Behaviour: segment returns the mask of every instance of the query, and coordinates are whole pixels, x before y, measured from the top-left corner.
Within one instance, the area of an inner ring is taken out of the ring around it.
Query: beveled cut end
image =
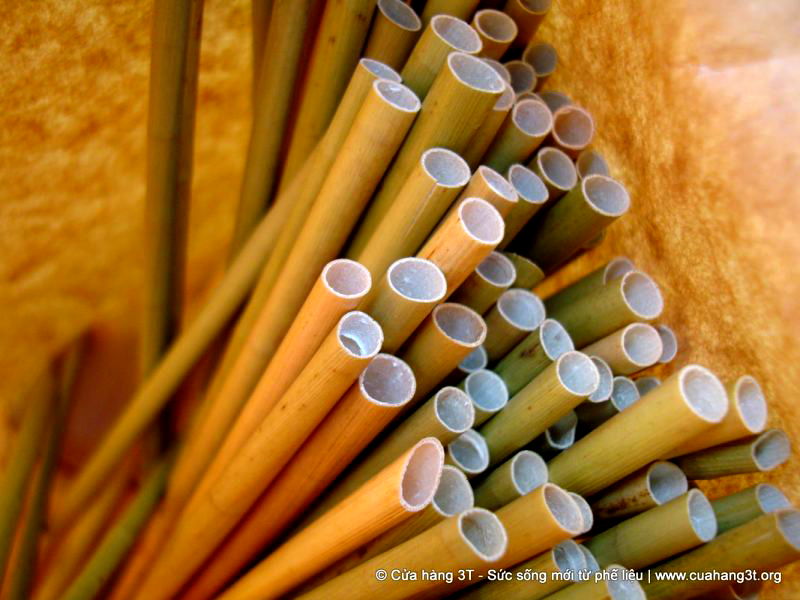
[[[500,93],[504,91],[506,84],[501,77],[493,68],[480,58],[459,52],[454,52],[449,55],[447,60],[449,68],[455,77],[464,84],[477,90],[489,93]]]
[[[581,533],[586,533],[592,529],[594,522],[594,516],[591,507],[584,497],[577,493],[569,492],[570,495],[580,510],[583,523]]]
[[[717,521],[716,516],[711,504],[705,495],[700,490],[695,489],[688,491],[687,502],[687,507],[692,528],[700,541],[704,542],[708,542],[716,536],[717,532]]]
[[[571,536],[575,536],[581,533],[583,519],[580,508],[568,492],[556,485],[551,483],[546,483],[543,487],[543,491],[545,504],[551,516],[561,528]]]
[[[518,494],[524,495],[543,485],[547,482],[548,474],[547,465],[540,455],[535,452],[528,450],[522,450],[513,457],[511,466],[512,480],[515,488]]]
[[[800,551],[800,511],[793,509],[779,510],[776,515],[779,530],[785,539],[795,550]]]
[[[515,189],[521,201],[536,205],[542,204],[548,200],[548,190],[538,175],[526,167],[520,164],[513,164],[508,171],[508,179]]]
[[[337,326],[337,336],[342,347],[351,355],[358,358],[368,358],[376,355],[379,351],[383,342],[383,333],[379,324],[367,314],[360,311],[352,311],[345,314],[340,320]]]
[[[457,468],[449,465],[443,465],[440,481],[432,502],[433,507],[443,516],[448,517],[458,514],[474,506],[474,497],[472,488],[464,473]]]
[[[536,85],[536,75],[532,66],[520,60],[515,60],[503,63],[510,75],[511,79],[511,86],[516,94],[520,94],[533,91]]]
[[[458,18],[449,15],[441,14],[433,17],[430,22],[429,26],[438,37],[455,50],[471,54],[477,54],[482,48],[482,43],[477,33],[470,25]]]
[[[470,308],[459,304],[447,303],[435,307],[432,317],[437,327],[448,337],[459,344],[469,347],[476,347],[482,344],[485,340],[487,329],[483,318]]]
[[[677,353],[678,347],[677,337],[671,328],[663,324],[657,326],[656,330],[661,339],[662,347],[662,352],[658,360],[659,363],[664,364],[671,362],[675,357]]]
[[[461,513],[458,518],[460,531],[463,537],[478,557],[486,562],[492,562],[500,559],[505,552],[508,542],[505,529],[497,516],[490,511],[480,508],[473,508]]]
[[[438,486],[444,462],[444,450],[439,440],[429,437],[419,441],[408,454],[400,483],[400,495],[401,503],[406,510],[413,512],[421,510],[431,502]]]
[[[594,133],[594,122],[590,114],[581,107],[569,104],[558,109],[553,114],[553,137],[560,146],[577,151],[586,147],[592,140]]]
[[[508,202],[517,202],[517,193],[513,186],[500,174],[495,170],[485,165],[480,165],[477,170],[478,173],[488,185],[491,190]]]
[[[603,282],[604,284],[622,277],[629,272],[630,272],[636,269],[632,261],[626,257],[621,256],[615,258],[608,262],[603,271]]]
[[[488,356],[484,347],[483,346],[479,346],[472,351],[459,363],[458,368],[463,372],[471,374],[485,368],[488,363]]]
[[[369,401],[379,405],[394,406],[402,406],[412,399],[416,390],[416,381],[412,370],[405,362],[394,356],[386,354],[378,354],[362,372],[359,378],[359,383],[362,393]]]
[[[611,395],[613,387],[613,373],[607,363],[599,357],[591,356],[591,359],[598,371],[599,377],[599,381],[597,389],[588,397],[588,401],[594,403],[598,403],[609,399]]]

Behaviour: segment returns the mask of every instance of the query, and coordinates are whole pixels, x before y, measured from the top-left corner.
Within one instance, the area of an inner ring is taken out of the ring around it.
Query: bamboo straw
[[[513,265],[510,260],[499,252],[493,251],[483,260],[459,287],[452,296],[451,300],[468,306],[480,314],[484,313],[492,307],[498,299],[511,285],[517,276]]]
[[[461,52],[453,52],[448,57],[426,97],[419,117],[386,175],[359,228],[360,243],[354,242],[350,249],[350,255],[358,255],[364,244],[387,214],[402,187],[414,168],[423,152],[432,147],[445,147],[458,154],[467,147],[505,89],[505,84],[497,73],[481,59]]]
[[[417,387],[416,392],[408,408],[412,408],[425,398],[438,383],[443,380],[470,351],[483,343],[486,333],[486,327],[482,318],[469,308],[454,303],[446,303],[436,307],[431,314],[420,326],[404,347],[401,356],[412,368],[417,378]]]
[[[548,200],[552,202],[557,199],[576,186],[578,182],[577,173],[571,159],[563,152],[557,148],[546,146],[538,151],[528,165],[535,174],[540,177],[548,190]]]
[[[505,291],[497,301],[495,305],[485,316],[488,331],[484,345],[490,362],[494,363],[505,355],[528,335],[540,327],[545,317],[545,309],[543,303],[536,295],[529,291],[517,288]]]
[[[521,390],[551,364],[566,353],[574,350],[571,338],[561,324],[551,319],[545,319],[537,331],[530,334],[506,355],[497,365],[494,370],[503,380],[512,396]]]
[[[591,143],[595,129],[594,122],[588,111],[578,105],[570,104],[559,108],[553,112],[552,142],[573,159],[577,157],[579,153]]]
[[[545,304],[550,317],[559,321],[569,333],[577,347],[582,347],[636,321],[647,321],[657,318],[663,309],[663,299],[656,283],[647,275],[638,271],[630,271],[618,279],[615,279],[568,304],[563,306],[552,307]]]
[[[551,6],[552,0],[507,0],[504,7],[504,11],[512,17],[518,26],[519,32],[514,41],[514,46],[518,46],[525,47],[533,38],[538,28]]]
[[[726,386],[731,407],[723,421],[703,434],[673,450],[667,458],[695,452],[762,433],[767,425],[768,407],[762,390],[756,379],[748,375],[744,375]]]
[[[587,570],[590,574],[602,571],[596,559],[592,553],[585,546],[581,544],[579,548],[584,556],[587,566]]]
[[[434,16],[440,14],[447,14],[464,20],[468,20],[475,10],[479,3],[479,0],[426,0],[424,8],[421,17],[426,26]]]
[[[610,565],[600,574],[595,575],[591,580],[573,584],[547,597],[555,600],[643,600],[647,598],[640,583],[635,579],[635,575],[631,573],[621,565]]]
[[[379,325],[364,313],[353,311],[343,317],[269,414],[215,479],[203,478],[176,524],[173,532],[139,591],[137,598],[166,597],[176,592],[232,529],[312,432],[380,348],[382,337]]]
[[[781,490],[772,485],[762,483],[716,499],[711,502],[718,524],[718,529],[720,534],[753,520],[763,515],[773,513],[779,510],[791,508],[791,504]]]
[[[412,8],[400,0],[377,0],[378,9],[371,27],[363,56],[383,62],[395,69],[401,70],[419,37],[422,27],[422,22]]]
[[[522,450],[492,471],[488,476],[475,490],[475,504],[486,509],[495,510],[547,483],[547,466],[543,459],[535,452],[528,450]]]
[[[359,228],[349,254],[363,263],[378,279],[394,260],[416,253],[436,226],[470,178],[470,170],[464,160],[452,151],[442,148],[431,148],[424,152],[397,195],[385,218],[368,237]]]
[[[302,514],[307,513],[308,507],[360,452],[397,414],[414,393],[415,383],[413,372],[403,361],[385,354],[378,354],[361,373],[358,381],[337,404],[236,528],[201,570],[193,578],[183,596],[184,600],[215,597],[221,588]],[[325,501],[305,519],[305,523],[311,523],[333,505],[325,507]]]
[[[508,179],[517,191],[519,197],[519,201],[505,218],[505,235],[499,247],[504,248],[509,244],[542,207],[549,197],[549,192],[542,180],[534,173],[522,165],[516,164],[508,168]],[[515,285],[515,287],[523,287],[530,289],[544,278],[544,274],[536,267],[536,278],[531,285]]]
[[[426,507],[430,503],[438,485],[442,468],[443,450],[437,439],[425,438],[397,459],[341,503],[287,541],[219,597],[230,600],[258,597],[265,600],[281,596],[314,574],[334,563],[368,541]]]
[[[510,182],[496,171],[488,166],[482,165],[477,168],[468,185],[462,193],[460,198],[477,197],[482,199],[493,205],[504,218],[514,209],[518,201],[518,194]]]
[[[544,279],[544,274],[538,266],[526,257],[510,252],[502,253],[513,263],[516,270],[517,277],[512,285],[517,288],[532,289]],[[509,228],[508,221],[506,221],[506,232]]]
[[[689,365],[676,372],[659,387],[640,401],[599,427],[548,463],[551,481],[586,496],[596,493],[663,455],[667,449],[674,447],[722,420],[729,406],[724,390],[718,379],[709,370],[696,365]]]
[[[590,175],[597,174],[610,176],[610,171],[607,163],[603,155],[593,148],[586,148],[580,152],[576,160],[576,168],[578,176],[581,179]]]
[[[296,2],[273,2],[263,54],[268,60],[262,59],[255,89],[258,95],[255,102],[253,117],[233,236],[230,248],[230,257],[236,257],[267,207],[276,179],[280,149],[283,139],[300,64],[301,54],[308,27],[312,4],[311,0],[301,0]]]
[[[511,79],[504,66],[489,59],[483,59],[486,64],[493,68],[504,81],[504,90],[492,109],[486,117],[478,130],[474,133],[473,137],[463,150],[462,155],[472,169],[477,166],[493,141],[515,102],[515,94],[505,78]]]
[[[517,95],[534,91],[536,84],[536,75],[532,66],[521,60],[514,60],[503,63],[510,75],[511,79],[511,87]]]
[[[540,97],[550,109],[553,114],[560,108],[568,105],[572,103],[572,100],[567,95],[562,92],[551,90],[546,90],[538,92]]]
[[[631,516],[662,505],[687,492],[689,484],[684,473],[673,463],[662,461],[656,461],[615,484],[594,498],[592,502],[592,508],[598,519],[605,520]]]
[[[786,433],[778,429],[770,429],[756,436],[734,443],[714,447],[678,457],[674,460],[690,479],[712,479],[730,475],[763,472],[770,471],[785,463],[791,455],[790,441]]]
[[[482,47],[481,40],[477,32],[461,19],[447,15],[437,15],[430,20],[401,71],[403,82],[423,100],[428,93],[438,73],[443,69],[449,54],[455,51],[472,55],[480,52]]]
[[[503,526],[495,515],[483,509],[474,508],[450,518],[412,539],[370,560],[301,596],[304,600],[327,599],[331,598],[370,599],[380,597],[389,600],[450,591],[451,586],[441,578],[432,579],[422,577],[401,581],[391,580],[391,586],[375,577],[375,573],[381,569],[388,573],[413,572],[418,573],[424,569],[446,572],[474,568],[481,568],[498,560],[505,550],[507,538]],[[236,596],[224,596],[225,600],[235,600]]]
[[[449,443],[447,447],[446,464],[458,467],[469,479],[484,472],[489,467],[489,451],[484,437],[477,431],[469,429]]]
[[[562,355],[520,391],[512,397],[505,409],[481,427],[480,432],[486,439],[490,452],[492,464],[496,464],[510,455],[513,451],[526,445],[574,408],[597,388],[599,381],[599,375],[595,366],[587,356],[579,352],[572,351]]]
[[[273,0],[252,0],[251,5],[252,53],[252,72],[253,102],[254,104],[258,96],[256,86],[266,43],[270,17],[273,7]]]
[[[763,516],[722,534],[707,544],[659,566],[649,572],[643,585],[649,599],[693,597],[703,594],[720,586],[720,581],[707,578],[686,578],[682,580],[657,580],[654,573],[683,573],[716,571],[723,572],[739,572],[747,570],[772,571],[800,557],[800,512],[790,509]]]
[[[456,368],[447,379],[458,381],[477,371],[484,370],[488,364],[488,358],[483,346],[479,346],[469,353],[465,358],[461,360]]]
[[[586,353],[598,356],[606,362],[615,374],[626,375],[633,374],[657,363],[664,352],[662,341],[658,331],[652,326],[642,323],[632,323],[582,349]]]
[[[537,84],[535,89],[539,90],[551,75],[555,72],[558,62],[558,56],[555,48],[550,44],[546,42],[530,42],[522,54],[522,60],[532,66],[536,75]]]
[[[641,377],[635,380],[636,387],[640,394],[640,396],[643,396],[659,386],[661,383],[661,379],[657,377],[649,376],[647,377]]]
[[[590,505],[586,499],[582,496],[573,492],[568,492],[570,496],[579,508],[582,519],[582,527],[579,535],[589,532],[594,527],[594,515]]]
[[[547,298],[544,302],[548,311],[560,310],[588,294],[601,288],[606,284],[622,277],[629,272],[635,270],[634,264],[626,257],[619,256],[613,259],[604,265]]]
[[[342,95],[361,54],[376,4],[376,0],[343,0],[336,3],[326,3],[305,72],[302,93],[297,100],[296,112],[281,179],[288,184],[300,169],[322,136],[332,119]],[[269,55],[284,58],[282,52]]]
[[[599,175],[592,175],[581,180],[580,184],[562,198],[550,209],[534,232],[533,242],[519,244],[526,249],[520,253],[527,255],[546,272],[554,269],[562,264],[580,250],[582,246],[615,220],[627,212],[630,206],[630,199],[624,187],[613,179]]]
[[[484,62],[490,66],[500,75],[504,82],[508,84],[507,92],[510,91],[511,100],[512,104],[514,100],[514,95],[513,91],[510,87],[511,78],[507,68],[503,64],[497,60],[491,58],[483,57]],[[505,97],[506,92],[504,92]]]
[[[481,425],[506,406],[509,398],[508,391],[503,381],[496,373],[484,369],[480,369],[468,375],[460,385],[466,392],[472,401],[475,414],[474,427]]]
[[[662,352],[657,363],[664,364],[671,362],[676,356],[678,349],[678,343],[677,338],[673,330],[665,325],[661,324],[655,327],[661,339],[662,345]]]
[[[483,160],[485,164],[500,171],[505,171],[515,163],[524,162],[542,143],[552,127],[552,116],[544,103],[531,99],[517,102],[496,135]]]
[[[606,362],[597,356],[589,356],[598,370],[599,376],[599,383],[597,389],[587,398],[587,402],[594,403],[600,403],[610,399],[613,392],[614,377],[610,368]]]
[[[551,457],[560,452],[574,445],[578,421],[575,411],[570,411],[552,425],[546,429],[544,433],[531,443],[531,447],[538,451],[543,457]]]
[[[446,280],[440,269],[432,262],[417,258],[404,258],[394,262],[371,295],[362,302],[361,309],[369,313],[382,327],[384,334],[384,342],[383,347],[386,352],[396,352],[416,328],[444,297],[446,290]]]
[[[476,12],[473,17],[471,24],[480,37],[482,44],[481,56],[497,60],[501,58],[517,35],[518,29],[513,19],[503,12],[492,9],[484,9]]]

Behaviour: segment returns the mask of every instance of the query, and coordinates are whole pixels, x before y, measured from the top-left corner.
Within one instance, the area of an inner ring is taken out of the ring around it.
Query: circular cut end
[[[473,373],[485,368],[488,363],[488,356],[484,347],[480,345],[467,355],[458,365],[459,370],[468,373]]]
[[[604,216],[613,217],[618,217],[624,214],[630,208],[630,199],[626,190],[621,184],[610,178],[602,175],[591,175],[583,179],[581,183],[584,197],[592,209]]]
[[[464,512],[458,517],[459,529],[464,539],[479,558],[487,562],[496,561],[504,554],[507,546],[507,537],[505,529],[497,516],[488,510],[477,508],[473,508]]]
[[[458,433],[462,433],[471,427],[474,421],[475,414],[471,399],[466,393],[459,389],[451,386],[448,386],[441,389],[434,397],[434,408],[439,421],[444,428],[451,432]]]
[[[323,270],[322,275],[323,282],[328,290],[335,295],[341,298],[353,299],[363,297],[371,288],[371,276],[368,270],[360,263],[347,259],[337,259],[328,263]]]
[[[617,574],[609,577],[605,582],[609,600],[646,600],[646,595],[641,585],[638,581],[631,579],[623,579],[621,574]],[[604,571],[630,571],[624,567],[618,565],[610,565]]]
[[[571,575],[570,581],[576,580],[574,576],[579,571],[585,570],[587,566],[585,558],[580,546],[572,540],[566,540],[553,547],[552,551],[552,560],[559,572],[566,575]]]
[[[420,441],[409,451],[401,479],[400,496],[402,506],[407,510],[413,512],[421,510],[431,502],[438,486],[442,470],[444,457],[444,450],[439,440],[429,437]]]
[[[483,472],[488,467],[489,457],[488,447],[484,438],[477,432],[473,430],[467,430],[449,444],[448,451],[453,462],[466,473],[471,474],[477,474]]]
[[[510,167],[508,171],[508,179],[513,186],[521,200],[530,204],[539,205],[547,201],[548,197],[548,190],[540,178],[528,168],[519,164],[515,164]]]
[[[566,330],[558,321],[551,319],[545,319],[542,323],[539,334],[541,346],[546,355],[550,360],[555,361],[563,355],[574,350],[574,344],[569,334]],[[598,386],[599,384],[599,372],[598,374]]]
[[[559,450],[563,450],[568,448],[574,444],[578,419],[575,411],[571,411],[546,430],[545,435],[548,442],[552,449]]]
[[[382,62],[372,59],[366,58],[362,58],[359,62],[360,65],[379,79],[384,79],[399,83],[402,81],[401,77],[394,69]]]
[[[545,317],[545,308],[541,299],[532,292],[522,289],[510,289],[503,293],[497,301],[497,309],[501,316],[515,328],[521,331],[533,331],[541,325]]]
[[[607,363],[599,357],[592,356],[591,359],[598,371],[599,377],[599,383],[597,389],[588,398],[588,402],[597,403],[605,401],[609,399],[611,395],[613,387],[613,374]]]
[[[525,495],[537,488],[547,483],[548,473],[547,465],[540,455],[530,450],[522,450],[512,458],[511,469],[513,483],[518,494]]]
[[[473,197],[463,200],[458,208],[459,215],[462,226],[469,235],[480,243],[495,246],[502,240],[504,233],[504,222],[502,217],[495,207],[483,199]]]
[[[489,187],[493,192],[508,202],[512,203],[517,201],[517,194],[513,186],[501,175],[497,171],[487,166],[483,165],[478,168],[478,172]]]
[[[766,514],[791,507],[791,503],[781,490],[770,484],[758,484],[756,487],[756,495],[758,503],[762,511]]]
[[[577,184],[577,174],[573,163],[569,157],[559,149],[551,147],[545,147],[538,152],[535,159],[539,172],[548,184],[557,189],[565,191],[572,189]]]
[[[447,290],[447,282],[441,270],[432,262],[428,260],[410,257],[395,261],[390,267],[387,275],[389,284],[394,291],[408,301],[423,303],[433,303],[442,300]]]
[[[385,354],[378,354],[362,372],[359,378],[359,383],[362,393],[369,401],[381,405],[400,407],[405,404],[413,397],[416,390],[416,381],[412,370],[404,361],[391,355]]]
[[[377,355],[383,342],[383,334],[380,325],[368,315],[360,311],[352,311],[345,314],[340,320],[337,327],[337,336],[342,347],[351,355],[358,358],[368,358]]]
[[[594,133],[594,122],[587,110],[575,105],[568,105],[560,107],[553,115],[553,136],[559,145],[577,151],[587,146],[592,140]]]
[[[545,504],[551,516],[565,532],[572,536],[580,534],[582,530],[583,519],[580,508],[568,492],[556,485],[551,483],[545,483],[543,492]]]
[[[581,152],[576,161],[576,169],[579,177],[584,178],[590,175],[598,174],[599,175],[610,176],[610,171],[604,158],[600,153],[593,149],[586,149]]]
[[[661,314],[664,305],[661,293],[656,283],[647,275],[639,271],[632,271],[623,275],[621,287],[624,301],[630,310],[639,318],[643,320],[650,320],[656,318]]]
[[[677,338],[672,329],[665,325],[660,325],[655,328],[660,337],[662,346],[662,352],[657,362],[664,364],[672,361],[677,353],[678,345]]]
[[[485,37],[499,44],[509,44],[513,41],[517,34],[518,30],[517,26],[513,19],[505,13],[494,9],[486,9],[477,11],[473,19],[473,27],[481,34]]]
[[[570,98],[565,94],[561,92],[550,90],[539,92],[539,95],[551,111],[553,114],[562,107],[570,105],[572,102]]]
[[[767,404],[762,389],[756,380],[752,376],[746,375],[739,378],[734,386],[733,403],[734,410],[737,410],[741,421],[748,430],[754,434],[760,433],[766,426],[768,413]]]
[[[512,117],[513,121],[521,131],[531,137],[540,138],[546,135],[551,129],[553,122],[552,114],[544,103],[533,99],[519,101],[513,109]]]
[[[545,13],[550,9],[553,0],[519,0],[519,7],[526,11],[537,15],[541,15]]]
[[[632,261],[626,257],[617,257],[608,262],[603,273],[603,283],[605,284],[609,282],[622,277],[629,272],[635,270],[635,267]]]
[[[635,403],[640,399],[640,395],[634,382],[629,378],[622,376],[613,377],[611,397],[611,403],[619,413]]]
[[[501,93],[505,89],[506,84],[498,73],[482,59],[455,51],[449,55],[447,60],[450,70],[457,79],[464,84],[477,90],[489,93]],[[477,39],[477,34],[467,26],[475,36]]]
[[[532,66],[520,60],[516,60],[503,63],[510,75],[511,79],[510,84],[515,93],[518,94],[533,91],[536,85],[536,75]]]
[[[583,545],[579,545],[581,551],[584,557],[586,564],[586,569],[591,573],[595,573],[601,571],[599,564],[597,560],[591,551]]]
[[[717,519],[711,504],[705,495],[699,489],[691,489],[687,495],[687,508],[691,526],[699,540],[705,543],[709,541],[715,537],[717,533]]]
[[[496,71],[498,75],[502,78],[504,82],[510,84],[510,75],[504,65],[498,61],[494,59],[488,58],[483,58],[484,61]],[[514,97],[513,91],[509,86],[507,86],[507,91],[511,91],[511,98],[512,104]]]
[[[385,18],[402,29],[413,32],[420,31],[423,26],[419,17],[413,9],[401,0],[378,0],[377,6]]]
[[[429,25],[434,33],[448,45],[455,50],[471,54],[478,53],[482,48],[482,43],[477,33],[470,25],[458,18],[448,15],[441,14],[433,17]]]
[[[646,484],[651,497],[657,505],[661,505],[686,493],[688,489],[688,482],[687,478],[681,469],[671,462],[660,461],[652,464],[647,472],[646,479]]]
[[[523,54],[523,60],[532,66],[538,78],[543,78],[550,75],[555,71],[558,61],[558,56],[556,50],[551,44],[544,42],[540,42],[527,47]]]
[[[498,99],[493,108],[494,111],[500,111],[505,112],[511,109],[515,100],[515,93],[508,82],[504,82],[504,91]]]
[[[452,340],[461,345],[473,348],[479,346],[484,342],[487,328],[481,316],[471,309],[463,305],[451,303],[446,303],[436,307],[433,312],[433,320],[439,330]]]
[[[426,172],[439,186],[447,188],[456,188],[463,187],[469,181],[470,175],[470,169],[468,164],[456,153],[444,148],[431,148],[423,153],[421,159],[423,167]]]
[[[639,392],[640,396],[645,396],[649,392],[661,385],[661,380],[657,377],[643,377],[635,380],[636,387]]]
[[[482,369],[469,374],[465,381],[465,388],[467,393],[476,407],[485,412],[496,412],[500,410],[507,404],[509,397],[508,390],[501,377],[492,371]]]
[[[397,109],[405,112],[412,113],[418,112],[421,106],[419,98],[407,87],[399,83],[388,80],[379,80],[373,83],[374,89],[383,100]]]
[[[493,250],[477,267],[476,271],[485,281],[494,286],[501,288],[507,288],[512,285],[516,277],[516,270],[511,260],[501,253]]]
[[[768,471],[776,468],[787,461],[791,453],[791,448],[788,436],[782,430],[770,430],[760,435],[753,444],[752,449],[753,458],[756,465],[760,471]]]
[[[444,465],[442,471],[438,487],[433,499],[432,504],[435,510],[445,517],[449,517],[460,513],[474,506],[474,497],[472,488],[463,472],[457,468],[449,465]]]
[[[702,419],[711,423],[719,423],[727,413],[728,407],[728,401],[724,388],[716,376],[704,367],[696,365],[689,365],[680,370],[678,377],[681,394],[684,400],[693,412]]]
[[[558,358],[556,367],[559,380],[562,385],[567,391],[576,396],[587,397],[596,390],[599,384],[599,373],[594,364],[588,356],[580,352],[570,350]]]
[[[777,518],[778,528],[784,538],[795,550],[800,551],[800,511],[793,509],[788,509],[777,512]]]
[[[623,331],[622,336],[622,345],[623,351],[627,360],[637,367],[644,368],[652,365],[656,363],[663,353],[663,348],[661,337],[656,329],[649,325],[641,323],[635,323],[627,326]]]
[[[584,497],[577,493],[569,492],[570,495],[580,510],[581,516],[583,521],[583,525],[581,533],[586,533],[592,529],[594,521],[593,513],[591,507]]]

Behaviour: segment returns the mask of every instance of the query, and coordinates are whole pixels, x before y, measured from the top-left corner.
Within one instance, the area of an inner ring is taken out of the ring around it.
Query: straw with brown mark
[[[546,277],[539,267],[529,259],[518,254],[510,252],[502,252],[513,264],[516,270],[517,277],[512,285],[517,288],[528,289],[532,289],[536,286]],[[509,226],[507,221],[507,231]]]
[[[626,257],[619,256],[613,259],[607,263],[545,299],[545,305],[548,311],[555,311],[571,304],[577,300],[613,281],[622,277],[629,272],[635,270],[634,264]]]
[[[712,507],[717,518],[718,528],[720,534],[753,520],[763,515],[773,513],[779,510],[790,508],[791,503],[781,490],[772,485],[762,483],[744,489],[732,494],[712,500]]]
[[[380,61],[397,70],[403,67],[419,37],[422,30],[422,22],[414,10],[404,2],[400,0],[378,0],[376,14],[370,30],[363,56]]]
[[[555,48],[550,43],[531,41],[522,53],[522,60],[532,66],[536,75],[536,79],[537,83],[535,89],[540,90],[549,77],[555,72],[558,62],[558,55]]]
[[[485,164],[500,171],[505,171],[515,163],[525,162],[544,140],[552,127],[552,117],[546,106],[542,102],[530,99],[517,102],[501,127],[483,159]]]
[[[474,427],[481,425],[504,408],[507,404],[509,397],[508,391],[502,379],[494,372],[484,369],[480,369],[468,375],[459,386],[466,392],[472,401],[475,412]]]
[[[509,245],[522,229],[535,215],[543,206],[549,197],[549,192],[543,181],[534,172],[520,164],[515,164],[510,166],[507,173],[508,179],[514,187],[520,199],[510,212],[505,217],[505,235],[498,247],[502,249]],[[515,285],[515,287],[522,287],[530,289],[544,278],[544,273],[529,259],[525,259],[534,265],[535,269],[527,269],[535,274],[531,285]]]
[[[486,509],[495,510],[534,490],[547,482],[547,466],[543,459],[535,452],[528,450],[522,450],[492,471],[482,483],[475,488],[475,504]]]
[[[596,174],[610,176],[610,170],[606,161],[602,154],[592,148],[586,148],[580,152],[575,162],[578,177],[582,179],[590,175]]]
[[[784,464],[791,456],[791,445],[786,433],[779,429],[770,429],[758,435],[736,442],[710,448],[675,458],[674,460],[689,479],[713,479],[730,475],[768,472]]]
[[[630,475],[593,498],[592,509],[599,520],[614,519],[631,516],[662,505],[687,492],[689,484],[684,473],[673,462],[657,461]]]
[[[553,143],[573,159],[592,142],[595,131],[594,120],[586,109],[573,104],[560,107],[552,113],[553,121],[551,138]]]
[[[566,154],[557,148],[546,146],[538,151],[528,166],[542,181],[548,189],[548,201],[553,201],[562,196],[577,185],[578,179],[574,164]]]
[[[495,305],[485,316],[488,331],[484,345],[490,362],[494,363],[504,356],[527,336],[539,328],[545,317],[545,308],[538,296],[527,290],[514,288],[505,292],[500,296]]]
[[[516,277],[516,271],[511,261],[499,252],[493,251],[478,265],[474,271],[459,287],[452,296],[451,300],[465,305],[482,314],[491,308],[502,294],[510,287]]]
[[[472,19],[471,24],[481,38],[482,44],[481,57],[497,60],[501,58],[516,37],[518,32],[517,26],[513,19],[503,12],[492,9],[484,9],[476,12]]]
[[[664,351],[661,337],[656,329],[648,324],[640,323],[633,323],[581,349],[588,354],[599,356],[606,362],[615,374],[622,375],[631,375],[657,363]]]

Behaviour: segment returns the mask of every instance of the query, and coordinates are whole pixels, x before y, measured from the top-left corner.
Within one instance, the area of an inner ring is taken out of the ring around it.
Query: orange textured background
[[[628,186],[634,203],[632,212],[612,228],[605,243],[558,276],[563,282],[617,254],[626,254],[661,283],[668,304],[664,318],[680,335],[679,363],[701,362],[728,379],[749,371],[761,380],[772,404],[772,424],[785,428],[794,440],[799,440],[798,406],[800,307],[800,198],[794,182],[800,166],[800,4],[793,0],[616,1],[559,0],[539,35],[557,46],[561,65],[547,87],[562,90],[594,113],[598,128],[597,146],[607,155],[614,174]],[[145,124],[148,87],[150,1],[50,1],[2,4],[0,14],[0,290],[0,425],[12,427],[20,396],[52,353],[84,325],[96,322],[91,345],[91,380],[83,381],[69,437],[71,457],[80,458],[132,390],[137,299],[141,273]],[[219,273],[232,225],[249,123],[250,63],[249,4],[244,1],[208,0],[204,19],[196,137],[188,289],[191,306],[196,307]],[[800,500],[800,471],[795,460],[764,479],[780,483],[793,499]],[[769,598],[800,598],[800,570],[795,569],[784,584],[764,594]],[[716,482],[713,493],[741,486],[745,480]],[[7,438],[0,428],[0,458]]]

